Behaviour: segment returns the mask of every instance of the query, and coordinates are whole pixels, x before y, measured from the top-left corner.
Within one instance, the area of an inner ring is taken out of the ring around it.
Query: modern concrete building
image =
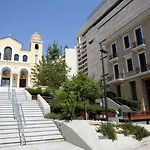
[[[90,77],[94,74],[97,80],[101,77],[102,73],[101,72],[100,52],[99,43],[103,41],[103,44],[108,52],[107,58],[107,62],[105,62],[105,68],[108,72],[108,82],[110,90],[118,94],[118,96],[127,97],[131,99],[137,99],[142,101],[142,109],[150,109],[150,60],[147,58],[150,58],[150,9],[150,0],[104,0],[102,4],[96,8],[96,9],[89,17],[87,21],[83,27],[79,30],[77,34],[78,52],[78,68],[80,66],[79,62],[81,51],[83,51],[83,47],[86,41],[86,63],[88,68],[87,73]],[[80,67],[78,70],[81,71]]]
[[[74,48],[70,48],[66,47],[65,50],[65,60],[66,64],[70,71],[68,74],[68,78],[70,79],[77,74],[77,68],[78,70],[77,65],[77,54],[76,45]]]
[[[31,68],[37,63],[38,63],[42,56],[42,51],[43,43],[39,34],[36,33],[31,36],[31,38],[29,48],[29,50],[24,50],[23,48],[23,44],[9,35],[10,36],[5,37],[0,39],[0,86],[23,87],[28,87],[32,86],[32,84],[30,80],[31,72]]]

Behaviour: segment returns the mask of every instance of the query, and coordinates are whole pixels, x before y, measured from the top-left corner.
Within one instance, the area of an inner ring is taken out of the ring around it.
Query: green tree
[[[88,78],[86,75],[82,74],[78,74],[78,75],[72,78],[72,80],[67,80],[62,86],[62,87],[61,91],[56,92],[56,98],[58,98],[63,101],[67,110],[65,110],[69,112],[67,113],[72,113],[73,115],[73,111],[76,109],[78,109],[78,103],[84,103],[85,114],[87,114],[87,104],[90,103],[90,104],[95,103],[95,100],[100,97],[102,86],[98,83],[94,81],[94,78]],[[70,110],[69,108],[70,106]]]
[[[41,61],[33,67],[31,72],[32,76],[31,79],[34,85],[37,86],[48,86],[54,88],[58,88],[67,78],[67,74],[68,70],[64,60],[64,54],[62,52],[62,48],[60,47],[59,46],[57,42],[52,43],[54,44],[48,46],[46,56],[43,56]]]

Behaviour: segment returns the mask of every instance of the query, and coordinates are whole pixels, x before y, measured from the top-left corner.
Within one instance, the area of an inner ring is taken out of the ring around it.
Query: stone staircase
[[[63,138],[60,132],[55,124],[53,120],[49,120],[44,118],[41,110],[39,106],[37,101],[29,100],[26,99],[26,96],[24,90],[20,91],[18,90],[16,93],[17,103],[22,104],[22,106],[25,118],[26,125],[24,126],[24,130],[25,140],[27,145],[30,144],[42,142],[58,141],[62,141],[64,139]],[[0,148],[2,147],[16,145],[20,145],[20,141],[18,127],[17,122],[14,118],[13,113],[12,101],[8,99],[8,92],[4,91],[5,92],[0,91]]]

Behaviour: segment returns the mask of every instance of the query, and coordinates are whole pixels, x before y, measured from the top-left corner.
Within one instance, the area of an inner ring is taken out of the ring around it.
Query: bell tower
[[[37,32],[31,36],[30,47],[31,54],[32,56],[31,55],[32,62],[36,64],[37,63],[41,60],[42,56],[43,42],[42,43],[41,38],[40,36]]]

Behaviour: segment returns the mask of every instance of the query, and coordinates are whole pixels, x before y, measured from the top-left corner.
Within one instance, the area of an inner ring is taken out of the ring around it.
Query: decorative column
[[[12,87],[13,79],[13,73],[11,73],[10,80],[10,87]]]
[[[17,86],[19,89],[20,79],[20,74],[17,74]]]
[[[1,76],[2,72],[0,70],[0,87],[1,85],[1,78],[2,74]]]
[[[28,87],[31,87],[30,76],[30,74],[28,74]]]

